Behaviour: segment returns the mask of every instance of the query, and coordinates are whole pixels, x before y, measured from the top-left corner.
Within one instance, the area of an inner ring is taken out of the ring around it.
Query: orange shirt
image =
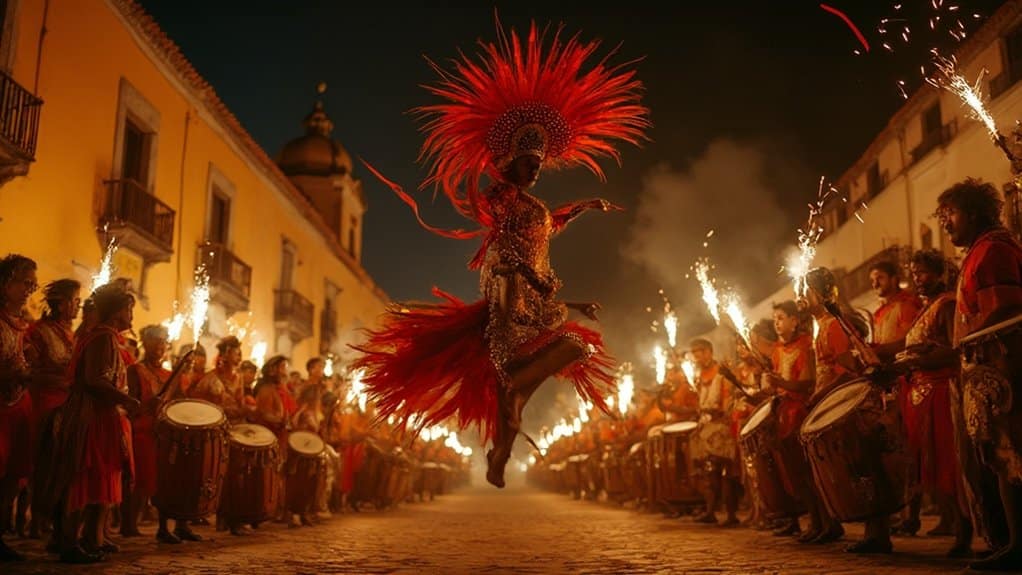
[[[800,334],[790,342],[781,342],[774,347],[771,359],[774,370],[782,379],[793,382],[814,380],[815,374],[815,369],[813,353],[813,342],[811,336],[807,334]],[[780,388],[777,393],[782,396],[792,396],[802,399],[806,399],[803,395]]]
[[[896,342],[904,338],[922,308],[921,302],[915,294],[906,290],[900,290],[891,297],[884,300],[874,314],[873,340],[875,344],[886,344]]]

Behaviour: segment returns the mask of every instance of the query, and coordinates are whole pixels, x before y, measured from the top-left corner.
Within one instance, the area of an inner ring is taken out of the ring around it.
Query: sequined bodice
[[[538,198],[504,184],[491,192],[492,213],[494,218],[491,242],[487,251],[481,273],[480,286],[483,297],[490,303],[490,317],[486,332],[492,358],[497,365],[502,367],[515,356],[520,347],[534,338],[542,331],[556,328],[566,320],[566,307],[555,301],[554,295],[561,284],[549,265],[549,242],[553,232],[553,223],[549,209]],[[530,275],[550,288],[548,293],[540,292],[530,280]]]

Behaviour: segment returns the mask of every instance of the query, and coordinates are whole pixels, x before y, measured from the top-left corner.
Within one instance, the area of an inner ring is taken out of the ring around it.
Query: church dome
[[[333,124],[325,112],[321,101],[317,101],[312,112],[303,119],[305,134],[285,144],[277,159],[278,165],[286,175],[342,175],[352,173],[352,160],[350,155],[341,144],[332,138]],[[321,84],[318,90],[321,95],[325,90],[325,85]]]

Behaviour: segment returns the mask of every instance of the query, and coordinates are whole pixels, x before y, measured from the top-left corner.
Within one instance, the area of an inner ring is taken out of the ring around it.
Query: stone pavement
[[[239,538],[197,527],[209,541],[174,546],[158,545],[150,536],[118,541],[124,549],[104,564],[88,566],[63,566],[42,553],[39,541],[14,541],[15,547],[31,556],[26,563],[0,565],[0,573],[12,575],[52,573],[127,574],[258,574],[409,573],[478,574],[501,573],[590,573],[594,574],[661,573],[895,574],[961,572],[965,562],[942,559],[942,554],[952,541],[947,538],[898,538],[894,555],[876,558],[853,557],[843,552],[844,543],[809,547],[762,532],[699,525],[686,518],[674,519],[522,488],[497,489],[476,487],[438,498],[435,502],[408,504],[391,511],[338,515],[316,527],[292,529],[276,524],[265,525],[252,536]],[[852,525],[846,540],[861,534],[861,527]]]

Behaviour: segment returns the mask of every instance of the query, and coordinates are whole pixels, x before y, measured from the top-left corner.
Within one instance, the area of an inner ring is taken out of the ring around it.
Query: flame
[[[208,310],[210,297],[209,278],[204,265],[200,265],[195,272],[195,285],[190,296],[191,306],[190,316],[194,342],[198,342],[204,327]]]
[[[257,367],[261,369],[264,363],[268,348],[267,342],[263,341],[258,341],[253,346],[251,358]]]
[[[228,334],[235,336],[243,345],[247,345],[247,338],[254,335],[255,331],[252,326],[253,324],[253,314],[250,310],[245,316],[244,323],[240,323],[236,314],[227,319],[226,325]]]
[[[720,300],[718,292],[713,282],[709,276],[710,265],[707,259],[701,257],[695,264],[695,272],[697,280],[700,284],[702,291],[702,298],[715,321],[719,326],[720,320],[719,310],[720,304]]]
[[[575,417],[577,418],[574,418],[571,425],[574,432],[574,433],[578,433],[581,432],[582,427],[582,423],[580,419],[581,418]]]
[[[582,396],[576,393],[576,399],[578,404],[579,412],[579,418],[583,423],[587,423],[589,420],[589,411],[593,410],[594,404],[583,399]]]
[[[685,375],[690,387],[694,390],[696,389],[695,382],[695,366],[693,362],[689,359],[685,359],[681,365],[682,370]]]
[[[997,139],[1001,138],[994,120],[985,107],[980,86],[986,71],[981,72],[974,85],[970,85],[956,70],[956,61],[953,57],[949,59],[941,55],[933,48],[933,62],[937,70],[937,78],[927,78],[927,82],[936,87],[945,89],[959,97],[965,105],[969,107],[971,117],[983,124],[992,138]]]
[[[334,360],[332,357],[328,357],[325,359],[324,372],[323,372],[325,377],[332,377],[334,373]]]
[[[666,379],[667,363],[667,354],[658,344],[654,350],[653,354],[655,359],[656,379],[658,385],[662,385]]]
[[[116,238],[111,238],[103,255],[99,272],[92,276],[92,285],[90,290],[90,294],[100,287],[107,284],[111,281],[113,272],[112,259],[118,248],[116,244]]]
[[[678,320],[673,310],[670,309],[669,304],[665,304],[666,310],[663,323],[668,339],[669,346],[673,349],[676,345],[676,338],[677,334]]]
[[[621,376],[618,391],[618,410],[621,415],[625,415],[627,412],[630,406],[634,392],[634,380],[631,374],[627,373]]]

